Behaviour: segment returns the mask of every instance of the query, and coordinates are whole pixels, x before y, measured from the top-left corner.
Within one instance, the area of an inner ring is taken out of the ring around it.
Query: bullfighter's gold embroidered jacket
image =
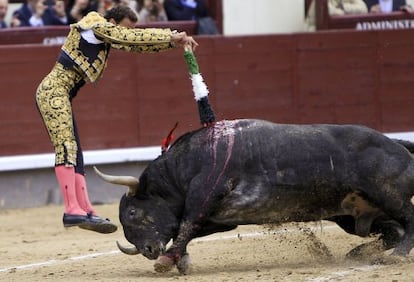
[[[150,28],[142,29],[136,28],[132,29],[116,25],[109,22],[102,16],[96,12],[89,12],[83,19],[76,23],[71,25],[71,29],[62,48],[67,66],[68,58],[74,63],[73,67],[83,75],[85,81],[94,82],[100,78],[106,66],[107,58],[111,47],[117,49],[133,52],[157,52],[169,49],[173,47],[171,43],[171,29],[160,29]],[[92,30],[95,37],[102,42],[98,44],[87,42],[81,35],[81,31]]]

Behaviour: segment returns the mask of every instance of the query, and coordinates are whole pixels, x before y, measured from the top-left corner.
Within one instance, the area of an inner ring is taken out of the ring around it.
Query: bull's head
[[[164,253],[166,245],[178,230],[178,221],[176,217],[169,208],[164,199],[157,195],[150,195],[141,191],[147,189],[142,189],[144,184],[140,184],[137,178],[130,176],[115,176],[104,174],[94,167],[96,173],[105,181],[114,184],[124,185],[129,187],[128,191],[121,199],[119,209],[119,218],[124,230],[124,234],[127,240],[135,246],[131,247],[123,247],[117,241],[117,246],[123,253],[131,255],[142,254],[149,259],[156,259],[160,255]]]

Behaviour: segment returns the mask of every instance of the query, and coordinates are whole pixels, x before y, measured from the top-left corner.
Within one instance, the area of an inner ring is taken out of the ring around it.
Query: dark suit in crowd
[[[392,0],[393,2],[393,11],[399,11],[401,8],[402,7],[406,6],[406,1],[404,0]],[[379,0],[364,0],[365,4],[366,3],[368,10],[369,11],[370,11],[372,6],[377,5],[379,4]]]
[[[191,5],[186,3],[188,2],[184,0],[164,0],[164,8],[166,12],[168,20],[173,21],[180,21],[195,20],[199,18],[207,17],[208,13],[206,4],[204,0],[195,0],[195,4]]]
[[[21,27],[26,26],[31,26],[30,22],[29,21],[33,14],[27,2],[26,2],[17,10],[13,13],[13,16],[17,16],[17,17],[20,21],[20,25]],[[64,25],[68,24],[66,22],[62,22],[59,18],[55,13],[52,7],[53,6],[48,6],[44,13],[42,17],[43,23],[45,26],[48,25]]]

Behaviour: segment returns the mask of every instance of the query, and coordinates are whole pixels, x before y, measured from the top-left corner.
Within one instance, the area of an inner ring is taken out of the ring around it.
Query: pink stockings
[[[82,209],[88,213],[88,212],[93,214],[91,215],[96,215],[96,213],[93,208],[90,202],[87,189],[85,176],[81,174],[75,173],[75,180],[76,196],[79,204]]]
[[[86,184],[85,178],[83,175],[76,173],[74,167],[67,167],[64,165],[60,165],[55,167],[55,173],[61,189],[63,199],[64,199],[65,214],[76,215],[85,215],[90,212],[94,215],[96,215],[89,200]]]

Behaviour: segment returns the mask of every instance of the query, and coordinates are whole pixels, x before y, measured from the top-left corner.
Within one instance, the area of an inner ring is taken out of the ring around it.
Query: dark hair
[[[129,20],[133,22],[137,22],[138,20],[136,13],[133,10],[126,6],[122,6],[120,5],[114,7],[107,11],[106,11],[105,16],[104,16],[106,20],[114,19],[116,23],[120,23],[124,18],[128,18]]]

